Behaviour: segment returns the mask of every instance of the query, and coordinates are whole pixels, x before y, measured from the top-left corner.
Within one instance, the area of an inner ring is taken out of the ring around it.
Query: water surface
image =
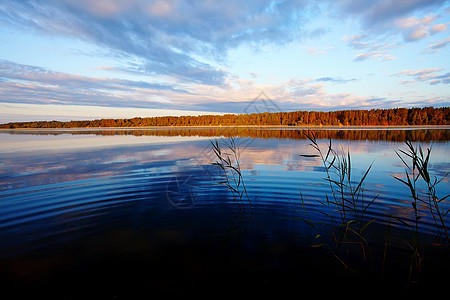
[[[393,150],[405,148],[404,140],[408,139],[425,148],[432,147],[430,172],[440,178],[450,170],[449,129],[369,129],[315,130],[319,145],[326,149],[330,139],[335,150],[350,151],[354,177],[361,176],[368,167],[373,164],[364,186],[364,194],[367,200],[379,195],[366,214],[367,220],[376,220],[369,226],[370,248],[348,259],[358,261],[363,254],[371,257],[356,276],[331,257],[324,247],[311,247],[318,243],[317,232],[302,220],[301,196],[311,212],[321,209],[321,202],[331,195],[324,168],[318,159],[299,156],[314,153],[301,130],[273,128],[159,128],[155,129],[135,129],[5,130],[0,132],[0,273],[5,287],[37,289],[41,292],[61,288],[61,295],[72,295],[88,290],[107,296],[126,295],[149,288],[181,291],[191,289],[203,290],[209,287],[223,288],[237,283],[259,289],[291,288],[310,289],[348,280],[354,280],[372,287],[376,285],[404,288],[411,258],[411,231],[403,223],[387,218],[388,214],[408,219],[412,217],[408,187],[392,177],[404,177],[405,167]],[[219,167],[210,164],[216,160],[209,141],[225,142],[228,136],[233,136],[239,148],[243,176],[253,210],[240,210],[226,186],[218,184],[221,180]],[[432,247],[426,259],[428,273],[449,274],[443,270],[448,264],[448,248]],[[423,241],[433,241],[437,231],[433,220],[424,212],[419,230]],[[382,256],[387,235],[390,240],[385,272],[381,272]],[[438,186],[438,195],[450,194],[449,182],[447,177]],[[314,219],[327,221],[323,214],[313,214]]]

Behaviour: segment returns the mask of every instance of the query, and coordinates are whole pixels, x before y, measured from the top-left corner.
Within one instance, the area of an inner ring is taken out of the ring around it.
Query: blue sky
[[[351,0],[320,1],[298,0],[287,1],[251,0],[246,1],[188,0],[145,1],[141,0],[2,0],[0,6],[0,122],[31,120],[61,120],[164,115],[248,112],[262,91],[272,102],[277,110],[328,110],[436,106],[450,106],[450,2],[435,0]]]

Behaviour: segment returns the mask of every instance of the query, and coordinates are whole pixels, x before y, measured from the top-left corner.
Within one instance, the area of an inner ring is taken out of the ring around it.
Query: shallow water
[[[316,211],[324,209],[320,202],[331,196],[329,184],[324,180],[326,170],[317,159],[299,156],[315,153],[300,130],[290,129],[176,129],[105,130],[32,130],[0,132],[0,273],[5,287],[35,289],[44,292],[59,290],[66,296],[89,290],[107,296],[123,295],[149,288],[185,291],[189,289],[221,288],[238,283],[259,289],[296,288],[308,289],[352,280],[361,284],[405,288],[411,257],[412,231],[402,223],[388,218],[387,213],[409,220],[413,217],[408,188],[392,176],[404,176],[405,167],[393,150],[406,148],[402,140],[405,136],[426,148],[432,146],[430,172],[440,178],[450,170],[448,129],[382,130],[316,130],[319,144],[325,151],[330,138],[334,149],[350,152],[353,170],[356,180],[373,163],[364,185],[364,198],[369,199],[379,195],[367,211],[365,221],[376,220],[368,226],[367,237],[370,245],[345,245],[345,252],[338,256],[353,269],[349,271],[326,251],[326,247],[311,247],[318,244],[317,232],[300,218],[305,218],[301,196],[313,220],[326,222],[328,218]],[[234,136],[240,152],[241,166],[246,187],[253,210],[240,210],[226,186],[218,184],[221,180],[219,167],[210,164],[215,160],[210,140],[225,142],[227,136]],[[448,245],[427,247],[425,274],[434,273],[445,279],[449,258]],[[429,246],[437,233],[434,221],[424,210],[420,225],[421,242]],[[440,197],[450,193],[449,179],[445,178],[437,187]],[[387,256],[382,269],[386,237],[389,237]],[[447,201],[442,208],[450,208]]]

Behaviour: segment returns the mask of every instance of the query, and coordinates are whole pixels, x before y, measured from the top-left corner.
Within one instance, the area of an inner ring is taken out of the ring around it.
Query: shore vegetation
[[[16,122],[0,124],[0,128],[6,129],[23,128],[57,128],[134,127],[179,126],[412,126],[435,125],[450,125],[450,107],[424,107],[422,108],[404,108],[357,110],[323,111],[302,111],[280,112],[269,112],[246,114],[204,115],[196,116],[180,116],[138,117],[126,119],[102,119],[78,121],[44,121]]]

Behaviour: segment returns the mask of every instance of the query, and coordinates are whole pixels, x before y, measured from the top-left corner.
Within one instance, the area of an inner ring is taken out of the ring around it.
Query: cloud
[[[89,77],[69,74],[61,72],[57,72],[40,67],[20,64],[5,60],[0,60],[0,101],[18,102],[25,103],[50,103],[100,105],[111,106],[131,106],[156,107],[161,104],[161,95],[173,93],[189,93],[188,91],[180,89],[172,85],[112,78],[103,78]]]
[[[345,104],[356,107],[386,101],[382,96],[362,97],[351,93],[329,94],[324,86],[328,83],[344,83],[354,80],[336,77],[327,77],[326,73],[320,78],[294,80],[272,85],[259,85],[255,83],[261,76],[248,69],[247,74],[252,80],[247,81],[236,78],[222,67],[230,50],[243,45],[256,48],[266,45],[277,47],[293,41],[297,42],[325,32],[325,22],[316,30],[305,32],[309,21],[315,16],[322,20],[321,13],[330,11],[329,7],[340,9],[339,17],[353,20],[364,29],[363,33],[357,36],[345,37],[349,47],[354,50],[356,61],[374,60],[385,61],[394,59],[393,50],[401,47],[400,43],[392,43],[388,33],[404,34],[404,38],[411,41],[447,31],[447,24],[440,21],[441,16],[410,17],[417,15],[422,16],[425,9],[441,7],[445,1],[433,0],[377,1],[369,0],[353,1],[347,0],[327,1],[330,7],[312,0],[277,1],[273,0],[225,1],[197,0],[157,0],[153,1],[137,0],[2,0],[0,4],[0,26],[6,26],[29,33],[75,39],[100,47],[102,51],[118,60],[119,67],[98,66],[97,69],[129,72],[147,75],[151,78],[168,79],[169,85],[146,81],[81,76],[8,61],[0,61],[0,100],[27,103],[50,103],[116,106],[126,106],[158,108],[165,104],[168,108],[211,110],[223,105],[238,110],[242,102],[249,101],[263,90],[272,95],[286,108],[335,108]],[[446,83],[446,74],[435,72],[427,75],[435,77],[426,81],[431,84]],[[444,48],[449,43],[448,38],[428,47],[428,53],[434,53]],[[306,48],[306,54],[313,55],[327,54],[331,47]],[[418,75],[404,73],[397,75],[413,79]]]
[[[267,0],[263,1],[206,1],[173,0],[157,1],[131,0],[51,0],[43,1],[35,0],[9,1],[5,0],[0,3],[0,24],[18,27],[23,29],[36,31],[42,34],[80,39],[107,48],[121,58],[132,58],[139,63],[139,67],[130,67],[133,71],[141,73],[172,76],[180,81],[193,82],[212,85],[223,84],[227,74],[211,62],[223,59],[229,49],[245,43],[257,45],[266,44],[279,45],[300,37],[302,19],[305,12],[304,8],[315,4],[300,0],[276,2]]]
[[[450,38],[449,38],[442,40],[437,43],[430,45],[422,52],[430,54],[439,52],[440,51],[447,46],[450,42]]]
[[[420,19],[415,17],[410,17],[397,19],[394,23],[402,32],[403,37],[406,42],[412,42],[417,41],[446,30],[447,28],[446,24],[442,23],[432,25],[431,23],[438,18],[435,16],[426,16]]]
[[[305,110],[334,110],[339,109],[388,107],[403,106],[400,100],[390,100],[383,97],[363,96],[348,92],[346,93],[328,93],[325,83],[339,81],[344,79],[329,77],[307,79],[293,79],[277,84],[258,84],[251,80],[236,80],[235,84],[230,84],[229,89],[219,91],[207,86],[198,87],[195,91],[191,90],[193,95],[198,94],[198,98],[211,97],[210,100],[199,105],[204,105],[209,102],[221,107],[221,111],[225,111],[242,113],[244,108],[251,104],[262,91],[276,104],[276,108],[282,111]]]
[[[361,35],[349,36],[351,37],[345,36],[344,35],[343,40],[348,42],[351,47],[357,50],[360,50],[369,49],[373,51],[378,50],[385,51],[395,49],[399,47],[398,43],[394,43],[394,42],[391,43],[383,42],[375,40],[368,40],[371,38],[368,36],[364,36],[360,34]]]
[[[308,106],[318,108],[334,107],[336,103],[361,105],[358,101],[365,98],[346,94],[329,95],[325,90],[323,82],[345,83],[353,79],[348,80],[340,78],[324,77],[316,79],[295,79],[272,85],[266,85],[256,84],[253,79],[247,80],[231,77],[226,79],[224,85],[213,86],[206,84],[196,84],[187,86],[185,90],[173,86],[140,81],[111,78],[90,77],[57,72],[42,67],[20,64],[5,60],[0,60],[0,102],[36,104],[90,105],[95,106],[122,107],[134,107],[176,109],[227,112],[239,113],[262,91],[275,96],[274,100],[285,110],[297,109]]]
[[[403,1],[381,0],[373,1],[375,0],[361,0],[357,1],[349,0],[336,0],[334,6],[346,14],[360,18],[362,24],[366,29],[375,30],[380,30],[385,31],[390,29],[391,24],[400,18],[410,15],[415,12],[435,7],[443,6],[446,2],[446,0],[411,0]]]
[[[330,50],[334,49],[334,47],[332,46],[328,47],[321,48],[315,47],[311,47],[307,48],[307,50],[303,52],[303,54],[310,55],[314,56],[327,54]]]
[[[331,6],[339,11],[338,17],[351,18],[358,20],[365,35],[376,36],[381,36],[385,35],[392,36],[399,34],[403,37],[403,42],[414,42],[447,30],[447,23],[442,23],[432,24],[443,17],[440,15],[426,15],[420,19],[414,15],[422,15],[433,9],[437,10],[444,7],[448,1],[444,0],[406,0],[402,1],[382,0],[362,0],[358,1],[346,0],[336,0]]]
[[[361,61],[366,60],[372,58],[380,58],[383,60],[388,60],[395,59],[395,58],[384,53],[380,51],[373,51],[371,52],[361,53],[356,55],[354,59],[356,61]]]
[[[214,85],[224,84],[229,74],[222,68],[218,66],[226,57],[229,50],[244,44],[256,47],[268,44],[278,46],[289,42],[307,38],[323,29],[308,32],[303,28],[311,18],[311,10],[318,14],[324,12],[323,5],[311,0],[293,0],[289,1],[255,0],[244,1],[236,0],[223,1],[157,0],[153,1],[137,0],[43,0],[5,0],[0,2],[0,25],[9,26],[46,35],[74,38],[103,47],[112,55],[126,64],[125,70],[143,74],[169,76],[175,81]],[[357,17],[366,29],[391,30],[395,21],[405,28],[395,27],[400,30],[409,30],[405,38],[409,40],[415,40],[445,30],[446,24],[434,24],[426,19],[408,19],[410,14],[423,9],[442,5],[445,1],[437,0],[417,0],[403,1],[381,0],[363,0],[359,1],[340,0],[326,2],[333,8],[337,8],[341,12],[340,17],[351,18]],[[367,53],[383,50],[366,48],[357,59],[372,58],[386,60],[395,59],[392,55],[378,53],[378,55]],[[329,49],[308,49],[307,53],[311,55],[325,54]],[[364,47],[355,40],[352,47]],[[425,24],[427,28],[419,27]]]
[[[359,52],[355,56],[354,61],[364,61],[370,59],[376,59],[382,61],[387,61],[396,59],[396,57],[390,53],[391,50],[402,47],[402,42],[384,42],[399,33],[402,37],[404,42],[413,42],[418,41],[447,30],[447,24],[437,22],[443,17],[440,15],[426,15],[420,18],[411,15],[415,13],[422,13],[426,9],[443,6],[446,1],[424,1],[420,0],[402,1],[395,1],[385,0],[373,1],[365,0],[355,3],[354,1],[336,1],[337,7],[349,14],[359,17],[360,22],[363,26],[363,33],[351,36],[344,36],[343,40],[347,42],[348,46]],[[431,46],[424,52],[429,53],[438,52],[441,48],[445,47],[447,43],[445,41]]]
[[[432,34],[434,34],[448,30],[447,29],[447,24],[442,23],[438,24],[432,25],[430,30]]]
[[[180,92],[185,92],[187,91],[179,90],[171,85],[147,82],[145,81],[135,81],[123,79],[86,77],[87,76],[76,75],[60,72],[56,72],[42,67],[19,64],[14,62],[0,59],[0,79],[9,80],[31,82],[52,86],[62,86],[72,88],[91,90],[99,89],[114,90],[124,90],[136,88],[155,90],[176,90]]]
[[[342,83],[346,83],[358,80],[356,79],[345,79],[338,77],[323,77],[315,79],[317,80],[315,81],[319,82],[326,82],[337,83],[341,84]]]
[[[88,120],[104,118],[125,118],[142,117],[165,116],[196,115],[219,114],[206,111],[169,110],[163,109],[157,109],[122,107],[110,107],[90,105],[75,105],[47,104],[43,105],[37,104],[10,103],[0,102],[0,109],[2,112],[0,115],[0,124],[4,123],[22,121],[53,120],[67,121],[74,120]]]
[[[412,78],[412,80],[403,80],[400,84],[410,85],[414,85],[418,83],[427,83],[431,85],[444,84],[450,84],[450,72],[442,74],[437,73],[444,70],[444,68],[424,68],[420,69],[410,70],[404,70],[390,75],[393,76],[406,76]]]
[[[349,46],[354,49],[360,51],[355,57],[353,61],[363,61],[369,59],[377,59],[383,61],[393,60],[397,58],[390,54],[389,51],[400,47],[397,43],[391,43],[369,40],[368,36],[359,35],[349,36],[345,36],[341,39],[347,41]]]
[[[233,77],[226,78],[224,85],[216,86],[205,84],[188,85],[184,91],[173,86],[156,84],[149,82],[107,78],[88,77],[57,72],[39,67],[19,64],[8,61],[0,60],[0,102],[45,105],[54,104],[78,106],[146,108],[155,109],[243,113],[246,107],[253,105],[256,97],[263,91],[276,104],[276,108],[282,111],[303,110],[324,110],[373,108],[404,106],[411,100],[402,98],[392,99],[376,96],[362,96],[351,93],[329,93],[326,89],[325,83],[344,83],[356,80],[337,77],[327,77],[304,79],[294,79],[276,84],[258,84],[252,79],[246,80]],[[449,82],[449,74],[439,74],[444,69],[426,69],[422,70],[407,70],[400,72],[396,76],[412,76],[433,84]],[[442,99],[434,100],[422,96],[415,104],[425,103],[432,105],[438,103],[442,104]]]

